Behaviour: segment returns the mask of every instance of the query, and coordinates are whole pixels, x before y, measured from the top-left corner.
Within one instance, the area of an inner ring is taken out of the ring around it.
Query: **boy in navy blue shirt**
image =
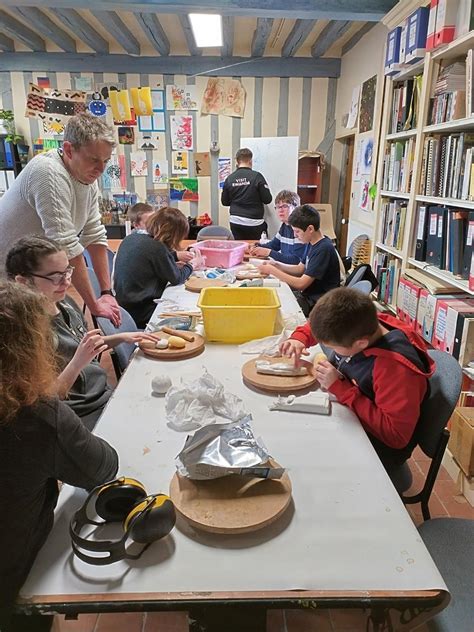
[[[305,259],[309,244],[305,244],[295,237],[293,229],[289,223],[289,217],[295,208],[300,205],[300,199],[297,193],[287,190],[282,190],[277,195],[275,199],[275,208],[279,218],[282,222],[278,232],[272,240],[266,243],[260,245],[256,244],[249,249],[252,256],[265,257],[269,257],[276,261],[289,264],[298,264]]]
[[[305,204],[296,208],[292,213],[289,220],[295,235],[301,242],[308,245],[308,250],[305,261],[295,265],[291,265],[278,262],[264,263],[260,266],[260,270],[265,273],[270,274],[287,283],[292,289],[304,314],[308,316],[312,308],[320,297],[330,290],[338,287],[341,281],[339,261],[335,248],[330,239],[322,234],[320,227],[320,216],[318,211],[309,205]]]

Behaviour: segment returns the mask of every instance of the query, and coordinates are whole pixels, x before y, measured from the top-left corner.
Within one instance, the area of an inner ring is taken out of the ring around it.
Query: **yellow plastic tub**
[[[202,312],[206,337],[209,341],[238,344],[255,339],[262,338],[273,334],[280,302],[277,292],[272,288],[225,288],[205,288],[200,294],[198,305]]]

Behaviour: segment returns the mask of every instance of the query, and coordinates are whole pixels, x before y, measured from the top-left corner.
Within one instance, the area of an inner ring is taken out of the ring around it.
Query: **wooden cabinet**
[[[300,156],[298,163],[298,169],[297,192],[300,196],[301,204],[313,204],[321,202],[321,179],[322,171],[321,156],[317,155],[313,156],[310,155]]]

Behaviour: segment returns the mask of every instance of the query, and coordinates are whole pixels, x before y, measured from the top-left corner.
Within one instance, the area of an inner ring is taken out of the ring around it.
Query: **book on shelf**
[[[385,253],[379,252],[375,254],[374,263],[374,272],[379,284],[377,292],[377,299],[380,301],[389,305],[396,305],[397,292],[401,267],[401,261],[397,258]]]
[[[394,200],[389,200],[385,198],[382,204],[382,216],[380,240],[382,244],[401,250],[403,246],[403,241],[405,221],[406,217],[407,205],[406,201]]]
[[[460,288],[453,287],[444,283],[440,280],[434,278],[420,270],[415,268],[407,268],[404,273],[404,276],[408,277],[427,289],[432,294],[460,294],[466,292]]]
[[[385,190],[394,191],[402,193],[410,192],[413,170],[414,153],[415,143],[413,138],[403,141],[396,141],[387,144],[385,151],[383,162],[383,173],[382,180],[383,184],[382,189]]]
[[[396,82],[394,86],[392,98],[392,106],[389,133],[395,133],[410,130],[416,128],[418,107],[421,91],[422,76],[418,75],[414,77],[400,82]]]

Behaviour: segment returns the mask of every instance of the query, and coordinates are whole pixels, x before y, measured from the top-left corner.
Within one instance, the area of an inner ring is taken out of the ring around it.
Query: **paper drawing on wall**
[[[42,123],[43,129],[45,135],[59,135],[63,134],[65,124],[63,119],[54,117],[54,116],[45,115],[40,118]]]
[[[121,180],[121,169],[117,155],[112,155],[102,175],[102,186],[104,190],[118,190],[122,189]]]
[[[137,134],[137,147],[140,149],[156,150],[159,149],[159,135],[153,132],[142,132]]]
[[[151,115],[153,110],[152,106],[152,102],[151,91],[150,87],[145,87],[141,88],[130,88],[130,93],[133,105],[134,111],[136,116]]]
[[[88,103],[87,108],[92,115],[97,116],[103,116],[107,113],[107,108],[105,102],[100,99],[93,99]]]
[[[130,153],[131,175],[137,177],[148,176],[148,165],[147,158],[145,152],[140,150]]]
[[[368,179],[362,179],[361,181],[360,188],[359,207],[361,210],[368,211],[370,210],[370,204],[369,189],[370,185]]]
[[[168,110],[198,110],[198,106],[197,85],[168,85],[166,88],[166,102]]]
[[[158,161],[153,161],[153,183],[156,184],[163,183],[167,183],[169,179],[169,169],[167,160],[160,160]]]
[[[134,124],[136,123],[130,123],[134,117],[130,105],[128,90],[110,90],[109,97],[114,123],[115,125]]]
[[[74,83],[76,90],[79,90],[87,92],[91,92],[93,88],[93,79],[90,77],[79,76],[74,78]]]
[[[50,85],[50,81],[49,77],[37,77],[36,80],[37,84],[40,88],[47,89],[51,87]],[[78,88],[76,84],[76,89],[78,90],[82,90],[82,88]]]
[[[117,91],[123,90],[125,86],[121,82],[117,82],[105,83],[101,83],[95,84],[95,89],[100,93],[103,100],[108,104],[110,104],[109,97],[110,92],[114,90]]]
[[[361,174],[370,175],[372,168],[372,163],[374,142],[373,138],[368,138],[366,139],[362,139],[361,149],[360,164],[360,170]]]
[[[349,110],[348,119],[346,125],[347,128],[351,129],[356,126],[359,109],[360,86],[359,85],[353,88],[350,111]]]
[[[164,110],[164,91],[162,90],[153,89],[151,92],[152,104],[152,108],[154,111],[159,110]]]
[[[193,150],[193,120],[191,115],[172,115],[170,118],[170,129],[172,150]]]
[[[219,188],[223,188],[225,180],[231,173],[231,158],[218,158],[218,174]]]
[[[209,152],[194,152],[193,155],[194,168],[196,176],[210,176],[211,170],[210,160],[210,156]]]
[[[135,140],[134,131],[133,127],[128,126],[124,127],[118,127],[118,136],[119,144],[125,145],[129,145],[133,144]]]
[[[373,124],[377,76],[375,75],[362,84],[362,92],[360,102],[359,129],[359,134],[373,129]]]
[[[172,169],[171,171],[172,175],[188,175],[188,151],[172,151]]]
[[[169,193],[167,189],[158,189],[156,190],[147,190],[147,195],[146,199],[148,204],[152,205],[156,210],[165,206],[168,206],[170,201],[169,197]]]
[[[80,91],[70,90],[43,89],[36,84],[30,83],[27,96],[25,116],[51,122],[59,121],[65,124],[70,116],[85,112],[86,108],[86,93]]]
[[[198,186],[198,182],[197,178],[171,178],[169,182],[170,186],[170,200],[189,201],[199,201]]]
[[[201,108],[201,114],[218,114],[236,117],[243,118],[245,110],[246,91],[239,80],[223,78],[209,78],[206,89],[204,93]]]

